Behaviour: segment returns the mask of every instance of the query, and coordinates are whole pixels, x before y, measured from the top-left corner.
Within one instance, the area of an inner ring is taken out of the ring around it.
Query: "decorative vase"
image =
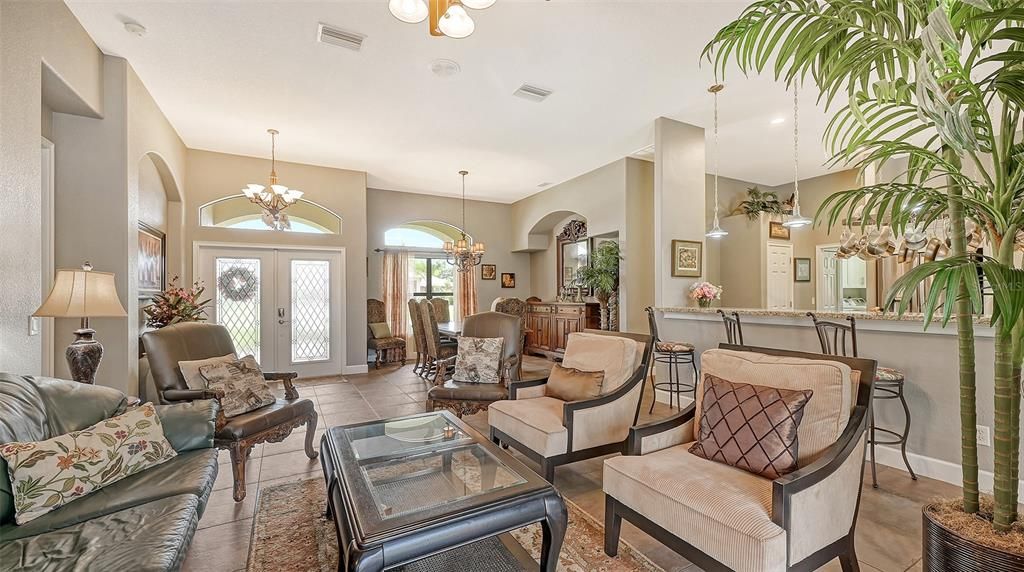
[[[712,306],[713,300],[709,299],[698,299],[698,304],[700,308],[709,308]]]
[[[1024,569],[1024,555],[1013,553],[982,545],[961,536],[938,521],[931,509],[931,505],[925,505],[922,510],[923,532],[923,569],[927,572],[1000,572],[1019,571]]]

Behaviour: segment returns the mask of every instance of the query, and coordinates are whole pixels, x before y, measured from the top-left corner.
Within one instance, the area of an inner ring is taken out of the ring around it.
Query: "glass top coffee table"
[[[339,570],[372,571],[389,569],[538,522],[544,527],[540,569],[554,572],[567,524],[567,513],[560,495],[549,483],[446,410],[392,419],[330,428],[321,441],[321,457],[328,489],[328,512],[334,519],[340,547]]]

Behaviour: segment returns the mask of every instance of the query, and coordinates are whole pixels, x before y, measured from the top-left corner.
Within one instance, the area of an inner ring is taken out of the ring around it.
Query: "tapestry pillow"
[[[809,390],[793,390],[731,382],[709,374],[704,379],[702,400],[703,414],[700,420],[698,439],[689,449],[690,453],[709,460],[729,465],[773,480],[796,470],[798,455],[798,428],[804,413],[804,409],[813,392]]]
[[[458,338],[458,344],[455,369],[453,379],[460,382],[487,383],[497,384],[501,382],[501,377],[499,371],[504,338],[479,338],[462,336]]]
[[[0,446],[0,454],[7,463],[14,496],[16,524],[24,524],[70,502],[134,474],[169,460],[177,454],[165,438],[161,422],[152,403],[147,403],[123,414],[109,418],[90,427],[38,442],[12,442]]]
[[[234,417],[274,403],[276,399],[266,382],[258,364],[252,355],[233,361],[206,365],[200,368],[201,375],[206,379],[209,389],[223,391],[223,397],[219,400],[225,417]]]
[[[566,367],[556,363],[552,369],[545,387],[545,395],[565,401],[575,401],[597,397],[601,392],[605,375],[603,371],[590,372]]]
[[[180,370],[188,388],[195,390],[208,389],[207,380],[200,373],[200,368],[206,365],[235,361],[238,359],[235,353],[231,353],[224,356],[215,357],[201,360],[184,361],[178,362]]]
[[[385,322],[379,322],[377,323],[370,323],[369,327],[374,338],[377,339],[381,339],[393,337],[389,325]]]

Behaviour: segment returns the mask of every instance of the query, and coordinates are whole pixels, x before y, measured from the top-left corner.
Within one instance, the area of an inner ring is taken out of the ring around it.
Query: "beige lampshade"
[[[46,299],[33,315],[37,317],[77,317],[81,318],[94,317],[126,317],[126,312],[118,298],[114,280],[114,274],[94,271],[62,269],[57,271],[53,288]]]

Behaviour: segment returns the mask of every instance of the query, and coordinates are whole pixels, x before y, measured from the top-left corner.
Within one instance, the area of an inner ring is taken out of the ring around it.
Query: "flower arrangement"
[[[720,298],[723,290],[721,286],[717,286],[708,282],[698,282],[690,286],[688,297],[697,301],[699,306],[703,308],[710,307],[712,302]]]
[[[181,322],[205,321],[206,306],[210,303],[210,299],[200,300],[205,288],[197,281],[187,288],[175,285],[178,278],[176,275],[165,290],[154,297],[153,303],[143,308],[148,326],[158,328]]]

